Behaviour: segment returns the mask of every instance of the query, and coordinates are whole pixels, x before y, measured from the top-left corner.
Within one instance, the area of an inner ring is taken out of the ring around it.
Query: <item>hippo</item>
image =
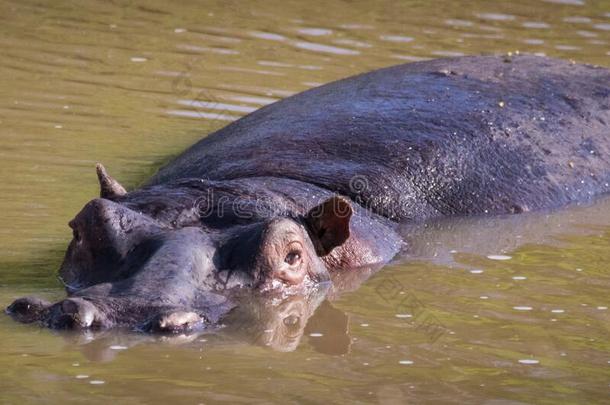
[[[244,294],[271,297],[312,296],[313,307],[322,302],[314,292],[336,279],[357,281],[379,269],[409,247],[397,228],[443,217],[517,214],[587,201],[610,190],[610,70],[540,56],[506,55],[502,56],[473,56],[425,61],[384,68],[314,88],[262,108],[203,138],[159,171],[140,188],[128,192],[98,164],[100,196],[89,202],[69,223],[73,236],[58,274],[69,296],[54,304],[32,297],[18,299],[5,310],[17,321],[38,323],[54,329],[93,329],[126,328],[149,332],[178,333],[205,329],[231,318]]]

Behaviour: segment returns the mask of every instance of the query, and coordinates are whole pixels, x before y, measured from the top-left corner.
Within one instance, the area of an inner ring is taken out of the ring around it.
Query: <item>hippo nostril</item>
[[[64,300],[61,304],[61,308],[63,313],[66,314],[78,314],[79,310],[79,307],[77,303],[71,300]]]
[[[55,308],[51,313],[48,322],[50,327],[58,329],[84,329],[96,326],[103,326],[104,320],[101,314],[95,306],[90,302],[81,298],[70,298],[62,301],[54,306]]]
[[[10,306],[6,308],[6,313],[16,320],[23,323],[30,323],[40,321],[44,316],[50,305],[48,302],[32,297],[16,299]]]
[[[169,333],[173,334],[182,333],[188,333],[204,327],[205,319],[195,312],[178,311],[176,312],[158,315],[149,322],[144,328],[146,331],[158,333]]]

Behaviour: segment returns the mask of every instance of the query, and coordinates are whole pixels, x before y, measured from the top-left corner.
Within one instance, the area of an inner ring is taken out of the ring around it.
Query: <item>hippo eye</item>
[[[298,250],[291,250],[287,255],[284,260],[288,265],[293,266],[300,262],[301,258],[301,252]]]
[[[284,325],[288,327],[292,327],[298,324],[300,320],[300,319],[298,316],[294,315],[290,315],[283,319],[283,321]]]

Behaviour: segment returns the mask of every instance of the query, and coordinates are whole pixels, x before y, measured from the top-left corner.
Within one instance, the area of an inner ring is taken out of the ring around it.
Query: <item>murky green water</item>
[[[135,187],[163,163],[202,136],[263,105],[299,91],[352,74],[402,62],[453,55],[523,51],[610,66],[610,2],[602,0],[493,1],[259,2],[183,2],[178,6],[159,1],[68,2],[0,1],[0,248],[0,307],[27,293],[56,298],[64,294],[54,276],[70,234],[65,223],[97,192],[93,164],[101,160],[126,186]],[[389,266],[356,290],[322,303],[312,316],[302,302],[288,302],[260,321],[214,334],[171,340],[121,334],[68,336],[19,324],[0,316],[0,403],[74,402],[115,403],[311,402],[442,402],[499,404],[512,401],[530,403],[601,403],[610,401],[610,198],[586,207],[573,207],[556,213],[438,222],[411,233],[412,257],[406,264]],[[303,328],[284,325],[282,315],[295,312],[303,316]]]

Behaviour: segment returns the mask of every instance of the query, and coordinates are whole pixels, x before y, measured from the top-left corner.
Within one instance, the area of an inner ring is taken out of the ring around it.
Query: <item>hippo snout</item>
[[[6,308],[5,312],[15,320],[22,323],[37,323],[42,326],[57,330],[100,330],[115,327],[124,327],[135,331],[156,334],[188,334],[198,332],[206,328],[211,323],[210,316],[217,322],[219,317],[234,306],[224,301],[200,310],[192,310],[169,306],[145,305],[130,305],[119,300],[72,296],[53,304],[35,297],[29,297],[19,298]]]
[[[68,298],[55,304],[51,304],[43,300],[33,297],[19,298],[6,308],[6,313],[16,320],[23,323],[31,323],[38,322],[53,329],[76,329],[105,328],[108,324],[108,320],[104,314],[91,302],[85,299],[76,297]]]

